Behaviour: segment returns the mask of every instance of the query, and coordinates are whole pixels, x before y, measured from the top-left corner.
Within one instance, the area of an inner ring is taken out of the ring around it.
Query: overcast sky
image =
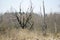
[[[30,6],[30,0],[0,0],[0,12],[4,12],[8,11],[6,10],[11,11],[14,10],[19,11],[20,1],[22,6],[22,11],[26,12],[27,10]],[[44,0],[45,3],[45,7],[46,13],[48,13],[52,11],[53,12],[60,12],[60,6],[59,8],[60,4],[60,0]],[[40,9],[40,6],[42,10],[42,2],[43,0],[31,0],[33,5],[34,12],[39,13]],[[11,9],[12,9],[12,10],[11,10]]]

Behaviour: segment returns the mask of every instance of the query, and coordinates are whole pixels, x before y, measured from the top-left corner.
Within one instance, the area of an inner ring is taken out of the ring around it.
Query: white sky
[[[21,3],[22,7],[22,11],[26,12],[27,10],[30,6],[30,0],[0,0],[0,12],[6,12],[8,9],[10,11],[14,10],[19,11],[20,2],[23,2]],[[60,6],[59,8],[60,2],[60,0],[44,0],[45,3],[45,7],[46,13],[48,13],[52,11],[53,12],[60,12]],[[42,2],[43,0],[31,0],[33,4],[34,12],[39,13],[40,9],[40,5],[42,10]],[[11,9],[12,9],[13,10],[11,10]]]

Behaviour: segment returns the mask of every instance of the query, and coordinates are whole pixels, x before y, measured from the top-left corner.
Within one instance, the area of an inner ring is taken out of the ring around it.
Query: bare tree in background
[[[40,15],[42,18],[42,13],[41,8],[40,6]]]
[[[57,29],[56,18],[56,12],[54,15],[54,21],[55,31],[55,35],[57,33]]]
[[[2,23],[3,19],[3,15],[1,13],[0,15],[0,23]]]
[[[23,29],[29,27],[31,29],[32,28],[34,23],[32,22],[31,21],[33,9],[32,8],[32,4],[31,0],[30,0],[31,6],[30,10],[30,14],[29,15],[24,13],[24,11],[22,14],[21,9],[21,2],[20,5],[20,10],[19,14],[17,13],[16,12],[16,17],[19,23],[22,28]],[[19,15],[19,16],[18,17],[18,15]],[[29,25],[29,26],[28,27],[28,25]]]
[[[41,26],[42,24],[42,17],[41,6],[40,8],[40,12],[41,22]]]
[[[43,9],[44,17],[42,29],[43,33],[43,35],[46,35],[47,28],[46,19],[45,21],[46,17],[45,11],[44,0],[43,3]]]

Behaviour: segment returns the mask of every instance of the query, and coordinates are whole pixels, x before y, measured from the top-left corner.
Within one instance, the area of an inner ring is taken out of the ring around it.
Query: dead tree
[[[30,13],[31,14],[27,15],[26,14],[21,12],[21,3],[20,5],[20,11],[18,15],[18,13],[16,13],[16,17],[19,23],[22,28],[23,29],[29,27],[28,24],[30,25],[30,30],[32,28],[33,24],[33,22],[31,22],[32,14],[32,7],[31,5]],[[18,16],[19,15],[19,18]],[[28,17],[25,17],[26,16]]]
[[[41,22],[41,27],[42,25],[42,21],[43,23],[42,18],[42,17],[41,6],[40,8],[40,14]]]
[[[43,10],[44,16],[43,23],[42,27],[43,35],[46,35],[47,28],[46,19],[45,21],[46,17],[45,11],[44,0],[43,3]]]
[[[3,19],[3,15],[1,13],[0,15],[0,23],[2,23]]]
[[[57,29],[56,18],[56,12],[54,15],[54,21],[55,31],[55,35],[57,33]]]
[[[42,13],[41,8],[40,6],[40,15],[42,18]]]

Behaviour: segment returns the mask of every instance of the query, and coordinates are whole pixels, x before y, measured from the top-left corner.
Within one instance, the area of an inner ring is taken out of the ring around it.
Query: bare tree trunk
[[[43,25],[42,29],[43,31],[43,35],[46,35],[47,27],[46,21],[45,18],[46,18],[45,11],[44,0],[43,2],[43,10],[44,16]]]
[[[56,13],[54,16],[55,19],[54,20],[55,31],[55,35],[57,33],[57,29],[56,18]]]
[[[55,27],[55,33],[57,33],[57,27],[56,22],[54,23]]]
[[[3,19],[3,15],[1,13],[0,15],[0,23],[2,23]]]

